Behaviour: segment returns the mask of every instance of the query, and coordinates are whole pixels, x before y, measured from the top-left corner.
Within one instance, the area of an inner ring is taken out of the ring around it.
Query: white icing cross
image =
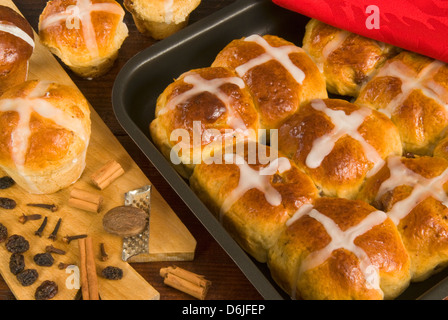
[[[397,156],[388,157],[387,163],[390,173],[390,177],[382,183],[377,193],[376,200],[378,200],[387,192],[394,189],[399,186],[404,185],[413,187],[413,190],[408,197],[395,203],[390,211],[388,211],[388,215],[396,225],[405,217],[420,203],[429,197],[432,197],[441,202],[444,206],[448,207],[448,197],[442,186],[448,181],[448,168],[438,176],[431,179],[426,178],[409,169],[401,162],[401,158]]]
[[[208,92],[214,95],[223,102],[229,114],[227,122],[233,129],[238,130],[246,131],[247,129],[246,125],[237,112],[232,108],[233,104],[229,96],[223,92],[220,88],[223,85],[229,83],[236,85],[240,88],[244,88],[245,86],[244,81],[237,77],[217,78],[209,80],[203,78],[198,74],[190,74],[185,76],[183,80],[185,83],[193,85],[191,89],[177,96],[168,102],[167,105],[158,112],[158,116],[163,114],[173,109],[180,104],[203,92]]]
[[[0,112],[17,112],[19,115],[19,120],[17,126],[11,134],[12,158],[18,169],[23,169],[29,145],[29,140],[31,135],[30,122],[32,113],[34,112],[45,118],[52,120],[58,125],[77,134],[83,141],[87,142],[88,137],[82,124],[81,120],[72,117],[62,111],[43,99],[41,99],[49,94],[48,90],[50,85],[48,82],[39,82],[35,88],[27,98],[4,99],[0,101]]]
[[[304,52],[302,49],[293,45],[290,45],[278,47],[273,47],[262,37],[258,35],[252,35],[244,39],[244,41],[253,42],[257,43],[260,46],[267,52],[239,66],[235,69],[240,77],[244,76],[250,69],[274,59],[278,61],[291,75],[297,83],[301,84],[305,78],[305,73],[299,68],[290,60],[289,55],[294,52]]]
[[[440,96],[446,95],[446,90],[432,80],[432,76],[437,73],[440,68],[445,64],[438,60],[434,60],[418,73],[417,73],[399,61],[393,61],[379,71],[375,78],[391,76],[389,77],[395,77],[401,80],[401,93],[396,96],[390,101],[386,107],[379,110],[385,114],[390,118],[397,107],[403,104],[403,103],[413,90],[420,90],[427,96],[446,108],[448,111],[448,101],[443,101]]]
[[[165,14],[165,23],[171,23],[173,20],[173,4],[174,0],[165,0],[164,4]]]
[[[67,28],[71,22],[75,28],[79,28],[79,21],[83,25],[81,26],[85,43],[87,48],[94,56],[98,55],[99,50],[96,38],[95,28],[92,22],[91,13],[95,11],[109,12],[109,13],[123,16],[124,12],[120,5],[116,3],[98,3],[92,4],[91,0],[77,0],[76,5],[67,7],[65,11],[52,15],[43,20],[39,28],[43,30],[54,25],[58,25],[65,20]]]
[[[16,37],[21,39],[27,43],[33,48],[35,47],[35,43],[34,41],[25,31],[18,27],[14,25],[4,23],[0,23],[0,31],[5,32],[11,34]]]
[[[310,253],[302,262],[298,273],[297,278],[303,273],[320,265],[326,261],[331,255],[333,251],[340,249],[345,249],[353,253],[360,260],[360,268],[366,280],[368,288],[372,288],[382,292],[379,286],[379,272],[377,267],[373,266],[370,259],[363,249],[355,245],[354,241],[357,237],[362,235],[372,229],[373,227],[382,223],[387,219],[387,215],[382,211],[376,211],[372,212],[357,225],[350,228],[343,232],[336,223],[332,219],[321,213],[310,204],[304,204],[285,224],[289,226],[306,214],[321,223],[331,238],[331,242],[321,249]]]
[[[334,125],[332,131],[314,140],[312,147],[306,159],[306,165],[310,168],[315,168],[319,167],[326,156],[331,153],[336,142],[343,136],[348,135],[359,142],[360,142],[364,150],[364,153],[368,160],[374,164],[373,168],[368,172],[367,176],[373,175],[383,165],[384,161],[379,154],[362,136],[357,130],[364,121],[372,112],[371,108],[362,107],[348,115],[342,110],[333,110],[327,107],[323,100],[318,99],[311,102],[311,105],[315,110],[323,112],[329,117]]]
[[[220,218],[221,220],[223,214],[227,212],[236,201],[240,198],[248,191],[255,188],[264,193],[265,198],[268,203],[273,206],[277,206],[281,204],[282,200],[281,194],[271,185],[270,180],[271,176],[277,172],[282,173],[291,169],[291,163],[286,157],[277,158],[270,162],[269,165],[259,170],[255,170],[250,167],[243,157],[233,154],[224,154],[225,163],[234,163],[239,167],[240,171],[239,181],[238,185],[225,200],[221,208]]]

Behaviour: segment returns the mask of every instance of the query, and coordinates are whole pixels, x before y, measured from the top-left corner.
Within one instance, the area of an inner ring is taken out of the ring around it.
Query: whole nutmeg
[[[148,222],[149,215],[142,209],[136,207],[130,206],[119,206],[110,210],[104,215],[103,220],[103,227],[106,232],[117,235],[123,237],[127,237],[136,235],[142,233],[145,229]]]

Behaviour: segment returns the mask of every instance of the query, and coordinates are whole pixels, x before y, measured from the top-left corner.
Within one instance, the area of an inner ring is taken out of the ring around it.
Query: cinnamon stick
[[[90,300],[88,284],[87,268],[86,251],[86,243],[85,238],[83,238],[78,240],[80,255],[80,267],[81,283],[82,295],[84,300]]]
[[[210,281],[205,279],[204,276],[200,275],[194,273],[178,267],[174,266],[160,269],[160,274],[164,279],[164,284],[165,284],[190,295],[200,300],[204,300],[206,296],[211,283]]]
[[[73,207],[84,210],[98,213],[101,209],[103,201],[103,197],[100,195],[91,192],[76,188],[73,188],[70,194],[70,198],[69,199],[68,204]]]
[[[95,263],[91,236],[86,238],[82,238],[78,240],[80,253],[81,277],[81,282],[83,298],[85,300],[99,300],[98,286],[98,282]]]
[[[102,167],[92,174],[90,178],[92,183],[101,190],[103,190],[124,173],[124,170],[118,162],[114,160],[110,160]]]

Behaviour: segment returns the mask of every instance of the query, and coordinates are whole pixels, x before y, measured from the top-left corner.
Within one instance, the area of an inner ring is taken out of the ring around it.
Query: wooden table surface
[[[197,240],[197,247],[194,261],[185,262],[163,262],[135,263],[131,265],[160,293],[160,300],[188,300],[195,299],[190,296],[164,285],[159,274],[160,268],[175,265],[203,275],[212,282],[212,286],[207,296],[207,300],[256,300],[263,299],[223,249],[218,244],[162,177],[119,124],[113,112],[111,100],[112,89],[116,76],[127,61],[140,51],[152,45],[156,42],[139,34],[129,13],[127,11],[125,19],[129,29],[129,35],[122,48],[113,69],[106,75],[91,81],[81,79],[66,68],[67,72],[106,124],[157,189]],[[27,19],[36,31],[39,16],[46,4],[46,0],[13,0],[18,8]],[[194,23],[199,20],[236,1],[234,0],[202,0],[202,4],[190,15],[190,24]],[[0,275],[0,300],[10,300],[15,298]],[[118,0],[121,4],[123,0]]]

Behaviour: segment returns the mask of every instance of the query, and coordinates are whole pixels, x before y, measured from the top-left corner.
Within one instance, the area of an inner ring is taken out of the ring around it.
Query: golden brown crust
[[[335,94],[352,96],[356,97],[362,85],[367,82],[369,78],[385,61],[398,53],[398,48],[339,29],[314,19],[311,19],[307,25],[305,35],[303,41],[303,48],[323,71],[327,84],[328,91]],[[338,45],[332,46],[338,42]]]
[[[378,269],[380,291],[367,284],[369,272],[365,275],[361,266],[359,256],[352,251],[337,245],[332,251],[323,256],[324,261],[307,270],[302,264],[312,259],[312,254],[324,249],[333,241],[338,243],[342,238],[329,235],[329,231],[334,233],[333,229],[320,222],[316,218],[306,214],[294,221],[281,235],[277,243],[270,250],[268,263],[274,278],[286,292],[297,298],[310,299],[382,299],[384,294],[384,298],[389,299],[397,296],[407,287],[410,278],[409,267],[409,258],[394,224],[386,217],[382,217],[380,212],[381,219],[375,220],[370,229],[348,242],[363,250],[368,257],[369,265],[373,266]],[[313,207],[320,214],[330,219],[342,233],[349,229],[355,227],[376,210],[365,202],[338,198],[317,198]]]
[[[91,11],[90,15],[91,19],[85,17],[82,19],[73,14],[82,10],[77,0],[53,0],[48,2],[39,19],[39,35],[42,42],[45,45],[67,65],[75,72],[84,77],[96,77],[101,75],[108,71],[116,58],[118,51],[128,34],[128,30],[123,21],[124,15],[124,11],[116,1],[112,0],[91,0],[90,6],[105,4],[110,5],[111,11],[105,11],[100,8]],[[88,32],[88,25],[94,29],[92,33]],[[58,16],[62,18],[57,21],[51,21]],[[68,11],[71,15],[63,14]],[[95,43],[92,47],[91,42]]]
[[[442,202],[431,195],[432,191],[440,196],[445,197],[448,190],[448,182],[444,182],[442,190],[438,190],[436,186],[432,187],[429,194],[424,194],[424,198],[418,200],[415,205],[411,206],[411,210],[403,215],[397,226],[407,250],[411,258],[412,281],[421,281],[438,271],[448,263],[448,210]],[[391,172],[387,164],[375,175],[367,180],[360,193],[359,198],[370,202],[378,208],[389,213],[393,212],[394,205],[403,200],[409,200],[414,187],[398,177],[394,188],[386,190],[382,195],[378,195],[381,185],[390,178]],[[448,161],[442,158],[424,156],[416,158],[401,158],[400,162],[407,168],[416,174],[428,179],[433,179],[441,175],[448,167]],[[404,185],[399,185],[402,180]]]
[[[34,47],[19,37],[4,31],[0,31],[0,94],[10,87],[22,83],[27,79],[28,71],[28,62],[33,52]],[[11,8],[4,6],[0,6],[0,24],[15,26],[19,28],[23,31],[34,41],[34,34],[32,29],[27,20]]]
[[[355,103],[385,112],[390,115],[391,119],[399,129],[405,151],[421,155],[431,155],[435,146],[448,124],[448,112],[445,107],[448,100],[448,86],[447,79],[448,69],[447,65],[424,56],[408,52],[403,52],[387,62],[378,72],[362,89]]]
[[[297,52],[290,53],[289,58],[295,66],[301,70],[305,74],[305,78],[301,84],[298,83],[283,65],[276,60],[270,60],[251,69],[242,76],[253,96],[257,109],[260,114],[262,127],[267,129],[276,128],[280,122],[298,110],[301,105],[311,99],[318,98],[327,98],[327,93],[325,87],[325,82],[323,77],[313,62],[306,53],[297,48]],[[247,41],[243,38],[231,42],[218,54],[212,66],[220,66],[234,69],[258,57],[266,52],[262,47],[255,42]],[[262,36],[268,43],[271,47],[294,46],[293,44],[281,38],[270,35]]]
[[[71,174],[78,177],[84,168],[84,159],[90,136],[90,111],[88,103],[80,92],[74,88],[54,83],[46,83],[33,80],[14,87],[4,93],[0,99],[0,125],[2,129],[0,136],[0,166],[10,174],[18,177],[17,182],[28,183],[22,187],[27,188],[34,184],[31,182],[41,176],[46,176],[50,179],[45,186],[36,186],[45,190],[53,190],[55,184],[59,186],[73,183]],[[64,171],[64,167],[69,171],[75,171],[79,173],[66,172],[66,176],[56,177],[59,171]],[[20,143],[21,139],[25,142],[24,149]],[[71,170],[68,168],[80,165],[80,167]],[[35,98],[30,95],[39,93]],[[19,121],[25,124],[18,126]],[[64,125],[71,125],[70,129]],[[29,113],[29,121],[26,120]],[[23,177],[34,177],[29,179]]]
[[[285,227],[285,223],[299,207],[306,203],[312,203],[317,196],[317,190],[311,180],[303,173],[289,160],[283,157],[290,165],[288,170],[282,172],[280,164],[278,171],[266,176],[266,185],[259,185],[257,190],[255,186],[240,195],[227,211],[221,213],[222,208],[238,187],[240,183],[241,171],[247,172],[234,163],[228,165],[225,161],[221,164],[215,163],[207,164],[203,163],[196,166],[193,174],[190,179],[190,186],[222,223],[228,231],[244,249],[259,261],[265,262],[268,248],[274,244],[278,235]],[[269,202],[265,193],[261,191],[269,185],[274,188],[281,196],[281,204],[275,205]],[[272,162],[262,165],[265,161],[257,155],[255,163],[248,165],[254,170],[258,171],[269,166]],[[245,161],[250,163],[248,148],[246,143],[244,154]],[[266,153],[269,157],[270,151],[268,146]],[[248,179],[245,174],[244,179]]]
[[[343,135],[335,144],[330,153],[326,156],[318,167],[312,168],[307,165],[307,158],[316,140],[331,133],[336,126],[329,117],[321,111],[314,109],[311,102],[301,107],[299,111],[284,122],[279,129],[279,150],[295,161],[297,165],[305,171],[322,190],[325,195],[349,198],[354,198],[364,180],[366,175],[373,167],[374,163],[368,159],[364,147],[359,141],[348,135]],[[382,159],[391,154],[401,155],[401,145],[397,129],[387,117],[374,110],[362,123],[357,130],[366,142],[374,148]],[[323,100],[327,108],[334,110],[342,110],[347,116],[361,108],[344,100],[334,99]]]
[[[187,142],[190,149],[189,159],[185,159],[185,168],[177,167],[183,176],[189,177],[193,168],[194,150],[207,152],[204,148],[211,145],[217,140],[219,144],[218,148],[222,147],[223,140],[230,138],[229,132],[234,133],[240,130],[248,130],[257,135],[259,126],[259,119],[251,97],[242,80],[238,78],[234,72],[226,68],[214,68],[210,67],[192,70],[183,74],[166,88],[157,100],[156,113],[156,119],[151,122],[150,129],[152,139],[169,160],[171,149],[180,142]],[[171,134],[178,129],[183,129],[188,133],[189,141],[171,140]],[[221,81],[215,88],[216,92],[202,85],[201,81],[213,85],[213,81]],[[214,136],[205,134],[211,130],[218,130],[223,136]],[[194,139],[196,135],[200,136],[201,145],[196,147]],[[200,132],[194,132],[195,122],[199,124]],[[187,84],[185,81],[186,77],[194,77]],[[189,92],[198,91],[193,94]],[[177,105],[173,105],[177,100]],[[183,153],[183,157],[188,155]]]
[[[175,33],[185,27],[188,23],[189,17],[192,11],[200,4],[201,0],[173,0],[171,4],[165,0],[155,0],[151,1],[139,0],[125,0],[124,3],[125,8],[131,13],[137,28],[141,33],[157,40],[163,39]]]

